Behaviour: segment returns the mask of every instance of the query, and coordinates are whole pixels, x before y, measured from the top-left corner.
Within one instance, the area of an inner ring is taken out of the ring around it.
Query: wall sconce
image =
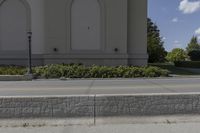
[[[115,52],[119,52],[119,49],[117,48],[114,49]]]
[[[58,49],[57,48],[53,48],[54,53],[55,52],[58,52]]]

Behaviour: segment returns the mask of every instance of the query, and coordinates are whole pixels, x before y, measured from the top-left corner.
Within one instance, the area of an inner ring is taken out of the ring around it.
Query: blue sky
[[[185,48],[193,35],[197,36],[200,42],[200,0],[148,0],[148,17],[150,17],[158,26],[161,32],[161,36],[162,36],[165,43],[164,46],[168,52],[174,48],[178,48],[177,47],[181,48]]]

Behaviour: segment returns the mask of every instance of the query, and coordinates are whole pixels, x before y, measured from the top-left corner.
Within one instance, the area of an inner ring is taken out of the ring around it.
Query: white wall
[[[71,49],[74,50],[100,50],[101,48],[101,34],[100,36],[101,20],[99,19],[102,19],[100,15],[101,14],[100,10],[100,6],[97,0],[74,0],[72,4],[71,13]]]
[[[33,34],[32,43],[32,51],[34,55],[38,55],[41,61],[52,63],[56,61],[56,63],[61,62],[80,62],[84,61],[92,64],[96,62],[103,65],[110,65],[114,64],[119,65],[126,65],[128,60],[130,64],[142,65],[147,63],[147,47],[146,28],[147,6],[147,0],[56,0],[7,0],[13,2],[21,1],[16,8],[16,4],[13,4],[8,8],[12,7],[8,13],[3,13],[0,17],[0,30],[1,34],[6,33],[4,28],[9,27],[9,30],[14,29],[18,32],[13,32],[9,35],[0,35],[5,41],[7,36],[14,36],[12,40],[8,39],[6,40],[14,42],[7,45],[3,45],[2,49],[7,50],[22,50],[27,43],[27,38],[26,34],[27,30],[32,30]],[[7,21],[14,22],[19,26],[10,28]],[[23,43],[20,42],[20,46],[16,48],[15,45],[20,39]],[[27,13],[28,7],[30,5],[31,14]],[[115,48],[119,49],[116,53]],[[53,51],[56,47],[57,51]],[[17,15],[21,17],[16,18]],[[4,32],[1,32],[3,28]],[[22,34],[16,34],[20,32]],[[0,41],[1,44],[2,39]]]
[[[129,59],[129,63],[133,65],[146,65],[147,63],[148,56],[147,53],[147,0],[129,0],[128,3],[128,49]]]
[[[66,21],[67,21],[66,16],[67,0],[45,0],[45,39],[45,53],[48,54],[63,54],[67,52],[67,46],[68,42],[67,31],[70,29],[66,27],[69,25]],[[55,53],[54,48],[57,48],[58,51],[56,52]]]
[[[105,51],[106,53],[119,54],[127,54],[127,0],[102,0],[105,5],[105,17],[106,27],[105,25],[106,31],[105,33],[106,37],[106,47]],[[119,49],[119,52],[115,53],[114,49],[117,48]],[[138,0],[130,0],[133,1],[140,1]]]
[[[100,22],[99,21],[99,17],[95,16],[95,14],[99,14],[97,9],[93,9],[97,11],[89,12],[90,16],[94,16],[90,19],[95,20],[92,18],[96,17],[96,25],[99,25],[97,22],[101,23],[100,24],[100,43],[101,44],[95,43],[92,46],[84,43],[79,47],[72,44],[72,40],[71,26],[72,22],[71,17],[71,0],[60,0],[55,2],[55,0],[45,0],[45,6],[46,12],[45,10],[46,42],[45,50],[46,48],[46,53],[51,54],[62,54],[73,53],[73,49],[92,49],[86,54],[94,54],[96,49],[99,49],[99,45],[101,45],[103,51],[97,53],[117,54],[113,49],[118,48],[119,50],[118,54],[127,54],[127,0],[98,0],[100,4],[99,11],[101,8],[100,18]],[[52,48],[57,48],[59,52],[54,52]],[[93,38],[98,38],[98,32]],[[76,53],[77,55],[85,52],[82,50],[83,52]],[[84,20],[87,24],[89,19]],[[85,11],[94,10],[90,8]],[[87,4],[88,0],[81,0],[86,2]],[[94,3],[94,8],[98,5]],[[86,5],[82,4],[84,9]],[[80,19],[81,23],[83,23],[82,20],[84,19]],[[74,48],[70,46],[75,46]],[[73,2],[76,3],[76,0]],[[81,35],[77,35],[80,37]],[[99,40],[95,39],[93,40]],[[93,1],[94,2],[97,0]]]
[[[141,53],[145,54],[147,51],[147,0],[129,0],[128,7],[128,52],[130,53],[141,54]]]
[[[44,4],[44,0],[27,0],[29,4],[31,7],[31,29],[33,34],[32,37],[32,50],[33,54],[40,54],[44,53],[45,37],[45,26],[44,21],[45,23],[44,16],[44,12],[45,8]]]
[[[27,47],[27,34],[26,36],[27,28],[27,12],[25,7],[22,2],[21,2],[18,0],[7,0],[0,8],[0,51],[9,52],[22,52],[26,51]]]
[[[23,53],[21,52],[27,53],[28,44],[27,37],[27,33],[28,31],[32,31],[33,35],[32,36],[32,53],[35,54],[43,54],[44,52],[45,36],[44,29],[45,31],[44,18],[44,0],[6,0],[6,1],[0,8],[0,50],[8,54],[19,53]]]

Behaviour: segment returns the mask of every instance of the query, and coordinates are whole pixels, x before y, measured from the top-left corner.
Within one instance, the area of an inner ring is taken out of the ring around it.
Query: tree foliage
[[[188,56],[189,56],[191,61],[200,61],[200,50],[192,50],[188,52]]]
[[[181,61],[185,61],[187,58],[187,54],[183,49],[179,48],[176,48],[174,49],[170,52],[168,53],[166,59],[171,62]]]
[[[190,42],[186,48],[187,53],[189,53],[194,50],[200,50],[200,43],[199,45],[198,40],[196,36],[193,36]]]
[[[148,18],[147,23],[147,29],[148,41],[147,39],[148,46],[149,62],[151,63],[160,62],[164,62],[165,60],[165,56],[166,58],[167,52],[165,50],[164,45],[163,47],[164,42],[163,42],[161,37],[160,36],[160,32],[157,25],[155,23],[154,24],[150,18]]]

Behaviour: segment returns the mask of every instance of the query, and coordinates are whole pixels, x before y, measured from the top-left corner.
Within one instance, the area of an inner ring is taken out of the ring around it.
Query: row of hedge
[[[17,66],[1,66],[0,69],[0,75],[22,75],[26,74],[27,71],[26,68]]]
[[[147,77],[155,77],[168,76],[169,72],[166,70],[156,67],[141,67],[121,66],[116,67],[98,66],[92,66],[88,67],[81,65],[67,65],[63,64],[61,65],[50,65],[35,67],[33,68],[33,72],[36,77],[45,78],[59,78],[63,77],[68,78],[128,78]],[[0,67],[0,75],[22,75],[26,73],[26,69],[22,67],[16,67],[10,66],[12,67]]]
[[[173,63],[176,65],[174,66],[179,67],[192,68],[200,68],[200,61],[177,61]]]

